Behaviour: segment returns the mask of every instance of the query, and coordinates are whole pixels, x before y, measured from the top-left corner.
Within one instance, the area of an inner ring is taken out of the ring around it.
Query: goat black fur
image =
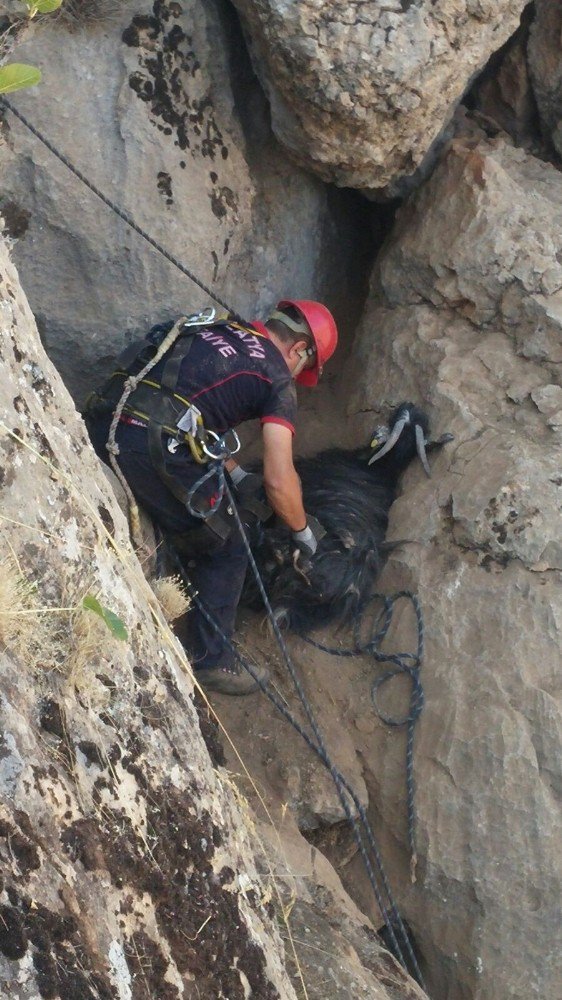
[[[416,455],[416,425],[422,430],[428,451],[450,439],[449,435],[434,443],[427,442],[429,424],[427,416],[411,403],[403,403],[393,413],[389,422],[389,430],[406,415],[406,424],[396,444],[373,465],[367,464],[376,452],[370,447],[354,450],[330,449],[310,458],[297,460],[295,466],[301,478],[305,510],[319,521],[326,531],[313,559],[300,570],[293,558],[295,543],[286,529],[266,525],[259,528],[253,542],[254,555],[279,623],[301,635],[335,620],[348,621],[362,608],[372,592],[373,583],[382,568],[389,511],[395,496],[399,477]],[[255,591],[249,585],[242,600],[255,605]]]

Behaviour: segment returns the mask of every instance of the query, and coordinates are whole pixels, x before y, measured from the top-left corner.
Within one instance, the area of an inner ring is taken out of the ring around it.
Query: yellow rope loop
[[[191,454],[194,460],[197,464],[204,465],[206,464],[208,460],[203,451],[202,447],[192,434],[188,434],[187,437],[187,443],[190,449]]]

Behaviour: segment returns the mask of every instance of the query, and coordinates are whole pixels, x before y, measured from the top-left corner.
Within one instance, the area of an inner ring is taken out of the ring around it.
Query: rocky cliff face
[[[406,912],[421,934],[422,951],[441,975],[431,983],[437,996],[538,998],[555,992],[559,972],[555,940],[562,871],[556,842],[560,811],[559,747],[562,730],[559,665],[560,603],[560,521],[562,390],[559,384],[562,273],[557,259],[562,180],[559,172],[499,140],[455,142],[425,189],[400,214],[395,231],[379,263],[370,301],[357,343],[358,390],[350,406],[355,413],[409,396],[424,401],[439,428],[455,433],[455,443],[435,463],[432,483],[412,474],[393,512],[392,535],[415,540],[392,555],[382,581],[385,590],[411,585],[425,605],[427,626],[426,711],[418,734],[417,767],[420,834],[424,843],[419,885],[409,891]],[[382,817],[393,816],[403,762],[380,733],[373,741],[373,758],[379,761],[370,788]],[[389,849],[401,826],[385,818]]]
[[[291,648],[302,668],[306,692],[322,724],[335,760],[365,801],[405,917],[418,944],[431,997],[538,998],[556,993],[560,970],[556,944],[562,872],[557,842],[560,808],[561,685],[559,676],[561,455],[560,316],[557,305],[562,279],[557,258],[562,179],[559,171],[501,140],[482,137],[454,142],[429,183],[400,211],[391,237],[380,255],[348,375],[349,416],[361,441],[404,398],[416,399],[429,413],[434,434],[453,432],[456,441],[431,458],[434,478],[426,481],[420,466],[409,469],[391,515],[390,539],[409,539],[393,552],[377,589],[389,594],[408,588],[418,593],[424,610],[426,651],[422,677],[426,700],[415,741],[418,848],[417,882],[410,884],[405,811],[405,735],[380,725],[369,697],[372,681],[385,670],[367,657],[335,660],[295,639]],[[263,705],[236,711],[220,707],[235,735],[252,739],[254,769],[273,809],[289,804],[309,840],[326,851],[361,906],[377,921],[377,913],[339,803],[324,771]],[[415,650],[415,626],[405,606],[398,608],[385,650]],[[397,719],[407,713],[407,685],[397,682],[380,697],[382,710]],[[274,682],[291,705],[293,696],[280,663],[275,665]],[[244,639],[275,662],[275,654],[250,628]],[[337,648],[352,645],[348,636],[330,633],[318,638]]]
[[[391,406],[409,397],[428,409],[434,433],[453,432],[456,440],[433,458],[431,483],[415,465],[406,475],[391,517],[390,538],[410,540],[392,552],[379,589],[417,591],[426,614],[425,707],[416,735],[418,881],[411,885],[405,835],[403,734],[383,728],[372,712],[369,689],[380,668],[368,659],[334,660],[296,640],[291,646],[334,759],[368,808],[401,910],[410,923],[433,1000],[525,1000],[557,996],[560,974],[557,936],[561,875],[557,835],[560,819],[560,466],[562,319],[559,9],[538,0],[506,49],[498,49],[517,28],[523,2],[278,3],[237,0],[245,37],[227,3],[125,2],[115,14],[68,33],[59,23],[40,27],[17,55],[45,66],[44,88],[17,96],[17,104],[139,221],[242,312],[258,313],[284,293],[325,298],[351,330],[369,290],[348,363],[345,349],[328,374],[328,389],[304,399],[297,449],[320,443],[362,443]],[[6,732],[0,763],[5,801],[0,837],[7,873],[0,920],[1,975],[14,996],[214,997],[301,995],[296,960],[311,998],[421,996],[372,936],[381,921],[329,776],[264,701],[216,699],[217,712],[253,776],[253,785],[231,745],[227,762],[254,806],[275,879],[258,881],[255,845],[226,780],[212,770],[201,742],[182,653],[166,631],[130,549],[125,528],[54,371],[39,347],[10,266],[2,257],[4,362],[2,510],[6,577],[21,623],[2,635]],[[156,318],[208,303],[100,206],[9,118],[3,132],[1,193],[9,234],[21,237],[15,251],[48,352],[79,400],[122,346]],[[269,658],[277,687],[292,708],[295,698],[272,644],[249,615],[240,633],[253,656]],[[118,641],[99,617],[80,609],[83,594],[93,595],[126,622],[129,642]],[[366,189],[383,199],[418,188],[397,211],[330,187],[317,177]],[[389,649],[413,649],[413,623],[401,608],[387,642]],[[269,129],[268,110],[244,50],[244,36],[269,99],[276,142]],[[384,709],[403,715],[406,689],[386,692]],[[450,118],[472,77],[496,53],[454,120]],[[384,229],[391,231],[372,271],[368,251]],[[286,957],[267,913],[269,896],[274,900]],[[264,803],[278,833],[261,829]],[[326,855],[360,908],[350,903]]]
[[[280,943],[265,904],[246,821],[210,761],[193,704],[189,666],[167,627],[130,546],[125,522],[86,438],[84,428],[53,367],[44,354],[15,272],[3,247],[0,251],[0,346],[4,387],[0,407],[2,569],[0,627],[2,741],[0,756],[0,854],[3,862],[0,907],[0,991],[9,997],[132,997],[231,996],[295,997],[284,968]],[[127,628],[127,640],[117,638],[98,615],[82,607],[84,595],[96,596]]]
[[[558,4],[552,4],[545,0],[536,0],[536,15],[532,27],[529,48],[529,59],[534,91],[537,100],[541,121],[545,132],[552,142],[558,154],[562,152],[562,61],[560,51],[560,37],[562,30],[562,12]]]

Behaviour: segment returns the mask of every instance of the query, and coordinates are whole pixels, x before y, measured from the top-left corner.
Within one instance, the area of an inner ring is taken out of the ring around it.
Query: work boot
[[[259,689],[259,685],[252,675],[238,663],[234,662],[206,669],[195,670],[195,676],[200,685],[206,690],[231,695],[240,696],[249,694]],[[269,680],[269,671],[263,666],[252,665],[256,675],[263,684]]]

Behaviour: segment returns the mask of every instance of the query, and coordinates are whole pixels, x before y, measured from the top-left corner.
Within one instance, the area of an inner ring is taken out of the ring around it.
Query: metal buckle
[[[199,326],[210,325],[215,321],[217,313],[215,308],[210,306],[198,313],[188,315],[190,316],[185,317],[183,325],[187,327],[194,326]]]

